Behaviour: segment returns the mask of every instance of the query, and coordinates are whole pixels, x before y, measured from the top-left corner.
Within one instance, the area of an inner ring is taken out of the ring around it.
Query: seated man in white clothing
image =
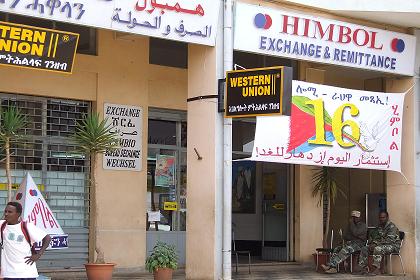
[[[38,276],[38,274],[35,262],[39,259],[49,245],[51,238],[49,235],[34,225],[30,223],[21,222],[22,207],[20,203],[16,202],[9,202],[6,207],[4,213],[4,220],[0,220],[1,242],[1,246],[2,250],[1,255],[1,276],[5,280],[35,280]],[[32,249],[33,243],[42,241],[42,247],[38,252]]]

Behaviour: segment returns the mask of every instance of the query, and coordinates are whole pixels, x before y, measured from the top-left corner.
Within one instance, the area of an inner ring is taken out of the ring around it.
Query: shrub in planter
[[[146,268],[149,272],[154,273],[154,280],[167,280],[172,279],[172,274],[173,270],[177,269],[178,261],[178,256],[174,245],[169,245],[163,242],[158,241],[154,247],[152,253],[146,260]]]

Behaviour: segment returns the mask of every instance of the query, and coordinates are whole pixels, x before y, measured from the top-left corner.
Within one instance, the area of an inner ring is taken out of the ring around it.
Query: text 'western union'
[[[31,29],[1,25],[0,26],[0,51],[13,52],[11,53],[27,54],[39,56],[43,56],[44,47],[47,33],[44,31],[31,30]]]
[[[275,75],[271,75],[258,75],[242,77],[238,77],[230,78],[230,86],[233,88],[238,87],[242,87],[242,95],[245,97],[259,96],[266,95],[275,95],[275,81],[276,83]]]

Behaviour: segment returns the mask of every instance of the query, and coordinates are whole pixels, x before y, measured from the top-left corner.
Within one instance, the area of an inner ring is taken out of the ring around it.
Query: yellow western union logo
[[[257,75],[241,77],[234,77],[229,79],[230,84],[231,88],[242,87],[242,96],[247,97],[267,95],[275,95],[275,84],[276,80],[275,75],[269,74],[264,75]]]
[[[21,27],[17,27],[5,25],[0,24],[0,51],[4,51],[12,53],[27,54],[39,56],[43,55],[47,33],[46,31],[32,30],[27,28]]]
[[[58,34],[52,33],[51,36],[48,51],[47,56],[55,58],[56,54],[57,47],[58,43],[58,41],[60,34]]]

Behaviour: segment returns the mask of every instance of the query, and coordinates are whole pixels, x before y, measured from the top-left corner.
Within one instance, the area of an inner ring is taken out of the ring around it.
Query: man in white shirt
[[[4,213],[4,220],[0,220],[0,225],[2,229],[1,236],[2,243],[1,266],[1,276],[5,280],[35,280],[38,276],[38,274],[35,262],[40,258],[50,243],[51,237],[43,231],[31,223],[26,223],[26,231],[25,226],[20,220],[20,217],[22,213],[22,207],[20,203],[16,202],[9,202],[6,207]],[[42,247],[38,252],[31,250],[34,243],[42,241]],[[30,241],[31,245],[27,239],[27,237]]]

